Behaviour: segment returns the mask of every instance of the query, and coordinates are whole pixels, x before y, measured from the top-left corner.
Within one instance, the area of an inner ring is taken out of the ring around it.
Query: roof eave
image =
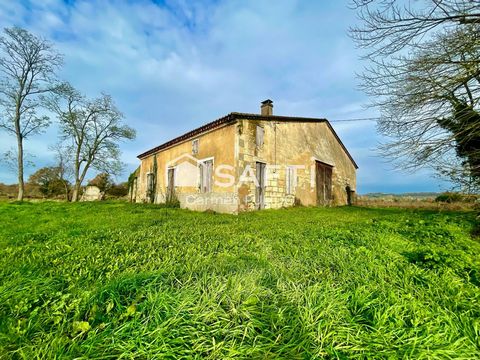
[[[168,148],[174,145],[192,138],[203,133],[217,128],[221,126],[233,123],[240,119],[255,119],[272,121],[273,120],[289,121],[308,122],[325,122],[349,158],[356,169],[358,169],[358,166],[353,158],[337,134],[328,120],[324,118],[293,117],[288,116],[268,115],[253,114],[245,113],[233,112],[214,121],[197,128],[158,146],[151,149],[137,156],[140,160],[148,156]]]
[[[235,118],[231,113],[225,116],[186,133],[149,150],[137,156],[137,158],[141,160],[147,156],[151,155],[167,148],[181,142],[185,141],[189,139],[205,132],[211,130],[215,129],[222,125],[229,124],[235,122]]]

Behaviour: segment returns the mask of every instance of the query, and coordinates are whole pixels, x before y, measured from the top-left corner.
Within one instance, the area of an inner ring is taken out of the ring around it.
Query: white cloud
[[[204,1],[168,0],[158,3],[145,0],[131,2],[98,0],[69,2],[50,0],[39,2],[22,2],[9,1],[0,3],[0,27],[20,25],[35,33],[51,39],[65,56],[65,65],[60,75],[89,96],[96,96],[102,91],[112,94],[129,124],[138,130],[138,139],[131,143],[122,144],[124,160],[132,171],[138,163],[136,155],[173,137],[232,111],[258,112],[260,101],[266,98],[274,99],[276,113],[304,116],[327,117],[331,119],[375,116],[374,112],[361,108],[366,102],[365,96],[356,90],[355,72],[362,68],[356,51],[346,32],[356,17],[343,2],[313,2],[280,0],[273,2],[253,1]],[[356,123],[336,123],[335,127],[361,168],[359,174],[360,192],[363,179],[370,181],[367,172],[390,173],[371,160],[372,150],[379,138],[375,133],[374,124]],[[48,144],[55,143],[55,130],[30,141],[43,154],[41,159],[48,158]],[[0,173],[0,181],[7,181],[8,177]],[[419,179],[411,178],[412,189]],[[422,175],[423,181],[428,181],[428,175]],[[6,148],[2,140],[0,151]]]

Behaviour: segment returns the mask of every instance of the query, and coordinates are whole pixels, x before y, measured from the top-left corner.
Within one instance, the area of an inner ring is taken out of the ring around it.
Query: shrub
[[[92,179],[88,182],[88,186],[95,186],[99,188],[101,192],[105,192],[109,190],[111,187],[113,185],[109,174],[105,173],[101,173],[96,176],[96,177]]]
[[[123,183],[110,185],[112,186],[108,189],[107,188],[106,194],[112,197],[118,197],[116,198],[124,197],[128,195],[128,183]]]
[[[453,203],[456,202],[462,202],[464,198],[464,195],[454,192],[445,192],[436,197],[435,200],[437,202]]]

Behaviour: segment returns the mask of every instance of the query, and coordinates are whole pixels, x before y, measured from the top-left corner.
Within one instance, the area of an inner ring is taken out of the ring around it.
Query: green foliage
[[[455,139],[455,149],[459,157],[464,161],[463,165],[468,165],[472,175],[477,183],[480,182],[480,129],[478,125],[480,122],[480,115],[476,109],[464,101],[460,100],[461,101],[454,101],[452,105],[453,111],[453,116],[437,120],[441,127],[450,131]]]
[[[164,205],[168,208],[180,208],[180,202],[174,193],[172,197],[171,195],[166,201]]]
[[[128,189],[131,189],[133,186],[134,180],[138,175],[140,168],[137,168],[136,170],[129,175],[128,180]]]
[[[107,190],[106,194],[112,197],[121,198],[119,197],[124,197],[128,195],[128,184],[129,183],[125,182],[124,183],[114,184],[111,185]]]
[[[437,196],[435,199],[436,202],[443,202],[448,203],[463,202],[472,203],[474,202],[479,198],[475,195],[468,195],[455,192],[446,192]]]
[[[435,200],[437,202],[445,202],[449,203],[458,202],[462,201],[462,195],[458,193],[453,193],[445,192],[447,193],[443,193],[436,197]]]
[[[61,169],[58,167],[43,167],[38,170],[29,177],[28,183],[32,185],[38,186],[39,190],[43,195],[48,197],[61,195],[65,194],[66,188],[68,189],[70,184],[66,180],[62,179],[61,173]]]
[[[480,185],[480,109],[479,105],[480,75],[480,2],[468,0],[422,1],[414,1],[352,0],[361,22],[351,29],[351,35],[366,52],[363,58],[369,60],[362,77],[362,87],[372,98],[372,103],[381,113],[377,128],[388,140],[381,147],[383,154],[388,156],[397,165],[405,169],[416,169],[421,166],[430,167],[463,191],[478,192]]]
[[[316,358],[413,358],[417,359],[476,358],[480,356],[479,259],[480,243],[469,236],[476,218],[474,212],[446,212],[348,207],[338,208],[298,208],[233,215],[199,213],[155,205],[114,202],[94,203],[37,203],[27,206],[0,202],[0,354],[7,358],[275,358],[295,359]]]
[[[112,187],[113,183],[108,173],[100,173],[95,176],[95,178],[91,179],[88,183],[89,186],[95,186],[99,188],[101,192],[105,192],[109,190]]]

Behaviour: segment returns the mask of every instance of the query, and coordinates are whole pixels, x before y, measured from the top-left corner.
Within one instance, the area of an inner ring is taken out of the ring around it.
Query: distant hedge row
[[[460,202],[473,203],[479,201],[480,197],[479,195],[469,194],[465,194],[454,192],[445,192],[436,197],[435,200],[437,202],[451,203]]]

